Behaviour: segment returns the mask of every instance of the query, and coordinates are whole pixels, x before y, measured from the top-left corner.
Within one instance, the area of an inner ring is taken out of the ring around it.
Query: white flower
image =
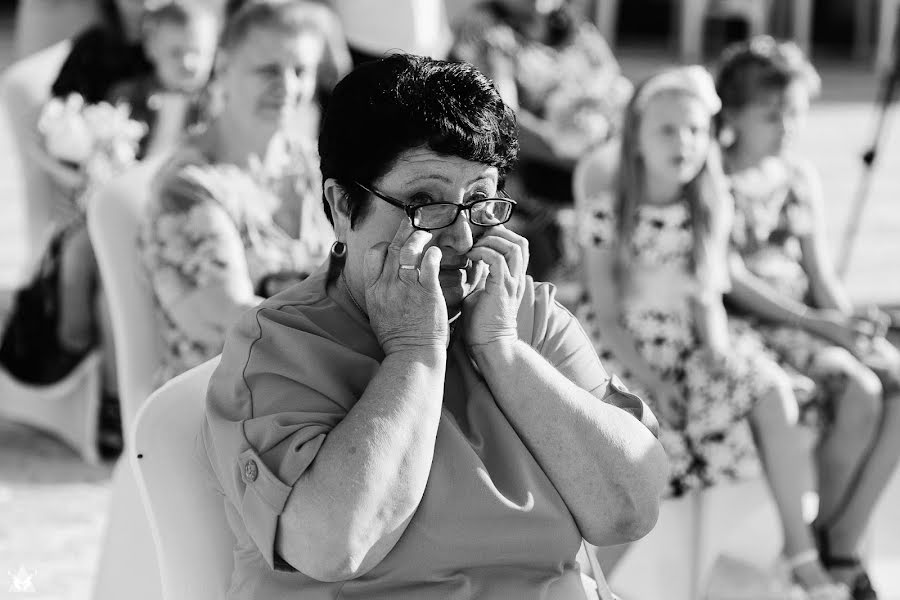
[[[90,127],[83,117],[82,110],[84,102],[81,96],[77,94],[71,94],[64,100],[53,98],[45,105],[38,120],[37,129],[43,135],[45,148],[51,156],[60,160],[81,164],[87,160],[94,150],[95,138]]]

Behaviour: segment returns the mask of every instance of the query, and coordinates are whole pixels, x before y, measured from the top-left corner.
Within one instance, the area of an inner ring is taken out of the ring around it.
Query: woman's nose
[[[186,53],[182,58],[181,63],[181,67],[184,72],[192,74],[199,70],[200,64],[200,58],[198,54],[194,53]]]
[[[297,76],[293,69],[285,68],[280,70],[278,76],[274,78],[273,85],[274,90],[285,95],[290,95],[295,92],[297,85]]]
[[[460,254],[464,253],[471,249],[474,243],[474,237],[472,227],[467,215],[466,211],[461,211],[454,222],[450,225],[434,232],[437,233],[435,243],[438,247],[448,248]]]

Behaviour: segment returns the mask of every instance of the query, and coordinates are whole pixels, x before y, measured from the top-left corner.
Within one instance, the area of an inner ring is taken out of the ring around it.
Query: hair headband
[[[671,91],[683,91],[697,98],[707,107],[711,114],[716,114],[722,109],[722,103],[716,91],[714,82],[711,75],[704,67],[697,65],[691,65],[665,71],[649,78],[640,89],[634,104],[638,111],[643,111],[650,99],[661,93]]]

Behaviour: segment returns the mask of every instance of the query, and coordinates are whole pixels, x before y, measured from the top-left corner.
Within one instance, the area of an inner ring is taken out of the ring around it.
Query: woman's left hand
[[[489,272],[483,284],[465,298],[463,309],[464,336],[468,347],[480,347],[497,344],[513,343],[518,339],[517,318],[519,307],[525,290],[527,265],[529,258],[528,243],[526,239],[500,225],[492,228],[478,240],[467,255],[473,261],[482,261],[488,266]]]

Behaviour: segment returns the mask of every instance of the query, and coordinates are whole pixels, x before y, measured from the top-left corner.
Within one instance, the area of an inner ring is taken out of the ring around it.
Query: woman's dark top
[[[154,73],[154,68],[147,58],[140,43],[132,43],[126,40],[122,34],[108,26],[96,25],[86,30],[76,37],[72,44],[72,48],[51,88],[51,92],[54,97],[65,97],[72,93],[80,93],[87,103],[96,103],[106,100],[113,87],[124,80]]]

